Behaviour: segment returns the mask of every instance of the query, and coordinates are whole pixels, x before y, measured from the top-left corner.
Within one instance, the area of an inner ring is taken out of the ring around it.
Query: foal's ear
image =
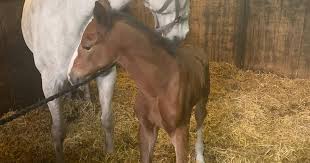
[[[95,5],[93,13],[96,21],[97,21],[98,24],[108,27],[108,28],[111,27],[112,23],[112,13],[111,15],[112,10],[110,4],[108,0],[99,0],[95,2]]]

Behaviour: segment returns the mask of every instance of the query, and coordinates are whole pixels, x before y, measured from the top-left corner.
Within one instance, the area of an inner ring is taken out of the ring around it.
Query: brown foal
[[[197,123],[196,162],[204,162],[203,153],[203,122],[206,116],[206,105],[210,89],[209,70],[207,57],[203,50],[189,47],[180,48],[175,50],[169,47],[169,42],[165,40],[129,16],[119,12],[113,11],[107,1],[96,2],[94,10],[94,15],[95,19],[89,24],[84,33],[78,51],[78,55],[74,58],[74,63],[69,73],[71,82],[76,82],[104,67],[113,63],[118,63],[131,75],[132,79],[136,82],[138,89],[135,106],[135,113],[139,120],[139,130],[141,162],[151,162],[153,152],[159,128],[163,128],[168,133],[175,148],[176,156],[176,161],[179,163],[187,162],[189,123],[193,106],[195,106],[195,116]]]

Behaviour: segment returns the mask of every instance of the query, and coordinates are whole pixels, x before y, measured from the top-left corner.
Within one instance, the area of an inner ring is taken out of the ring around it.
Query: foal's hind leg
[[[204,163],[204,157],[203,155],[204,147],[203,138],[204,140],[203,134],[204,136],[203,132],[204,128],[203,123],[207,113],[206,110],[207,98],[202,98],[204,99],[200,100],[196,106],[195,111],[195,117],[197,124],[197,138],[195,146],[196,156],[196,162],[203,163]]]
[[[99,98],[102,110],[102,112],[101,119],[105,134],[105,143],[106,151],[109,153],[113,152],[113,147],[114,149],[113,142],[113,127],[114,129],[113,122],[113,118],[112,114],[111,101],[113,96],[114,86],[116,79],[116,67],[113,67],[111,71],[108,75],[104,76],[99,76],[97,79],[97,84],[99,91]]]
[[[52,137],[56,154],[56,161],[57,163],[62,162],[64,162],[63,146],[63,142],[65,137],[65,129],[64,122],[60,108],[60,99],[56,99],[48,103],[48,105],[52,118]],[[46,98],[53,95],[57,93],[62,89],[64,82],[63,80],[59,79],[59,77],[50,75],[42,74],[42,86],[44,94]]]

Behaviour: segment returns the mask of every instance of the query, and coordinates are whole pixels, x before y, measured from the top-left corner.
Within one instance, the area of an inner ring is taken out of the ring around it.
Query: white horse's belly
[[[27,45],[32,51],[36,66],[41,73],[46,70],[53,71],[55,73],[66,74],[66,70],[69,62],[74,51],[78,45],[83,27],[88,19],[90,19],[91,11],[93,7],[94,0],[90,1],[88,5],[84,2],[79,5],[78,1],[71,1],[69,0],[60,2],[44,0],[26,0],[25,2],[22,21],[22,29],[25,41]]]
[[[21,24],[22,33],[26,44],[31,51],[32,51],[32,43],[31,45],[32,41],[31,41],[32,39],[31,34],[29,29],[31,29],[31,21],[29,20],[30,16],[29,17],[30,11],[30,5],[32,1],[30,0],[26,0],[24,3],[23,11],[22,15]]]

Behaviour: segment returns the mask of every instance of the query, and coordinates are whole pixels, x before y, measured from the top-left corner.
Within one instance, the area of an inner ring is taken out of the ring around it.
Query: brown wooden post
[[[303,52],[301,56],[299,58],[299,63],[298,76],[304,78],[310,78],[310,1],[308,0],[307,0],[305,4],[306,8],[306,13],[304,19],[304,27],[303,44]]]
[[[236,52],[235,63],[239,68],[243,68],[244,64],[245,55],[246,51],[247,30],[248,22],[249,4],[248,0],[239,0],[240,5],[239,12],[240,12],[239,17],[239,21],[237,24],[238,27],[236,41]]]
[[[242,0],[235,1],[221,0],[207,0],[205,18],[206,16],[205,34],[206,40],[205,47],[206,51],[209,56],[211,61],[224,62],[235,64],[238,57],[237,51],[240,51],[237,46],[239,41],[241,43],[244,41],[238,40],[239,37],[242,24],[240,21],[240,14],[242,13],[243,7],[240,3]]]

